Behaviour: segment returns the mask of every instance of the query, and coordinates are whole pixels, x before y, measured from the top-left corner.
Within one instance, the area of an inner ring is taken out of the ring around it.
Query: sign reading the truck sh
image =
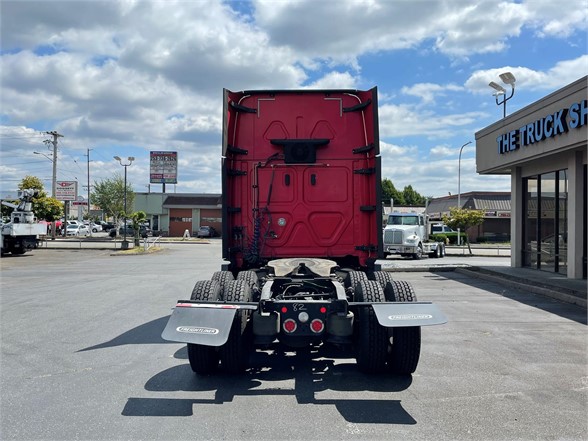
[[[496,138],[499,154],[505,154],[516,150],[568,132],[571,129],[576,129],[586,125],[587,121],[588,105],[588,99],[583,101],[574,103],[568,108],[564,108],[535,121],[524,125],[517,129],[503,134]]]

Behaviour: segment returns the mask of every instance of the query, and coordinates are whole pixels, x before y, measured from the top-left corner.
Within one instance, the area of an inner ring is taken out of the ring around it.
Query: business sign
[[[55,196],[57,200],[64,201],[73,201],[77,200],[77,181],[56,181],[56,194]]]
[[[164,183],[177,184],[177,152],[163,151],[150,151],[150,183]]]
[[[587,124],[588,110],[588,99],[583,101],[574,103],[568,108],[564,108],[535,121],[524,125],[519,128],[503,134],[496,138],[499,154],[505,154],[556,136],[562,134],[566,133],[571,129],[579,128]]]

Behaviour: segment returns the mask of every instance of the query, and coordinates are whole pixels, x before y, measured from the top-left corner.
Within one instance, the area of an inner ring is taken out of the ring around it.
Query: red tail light
[[[310,325],[311,329],[314,333],[319,333],[323,331],[325,326],[323,321],[318,319],[314,319],[311,323]]]
[[[288,319],[283,322],[283,328],[286,333],[292,333],[297,329],[297,325],[294,319]]]

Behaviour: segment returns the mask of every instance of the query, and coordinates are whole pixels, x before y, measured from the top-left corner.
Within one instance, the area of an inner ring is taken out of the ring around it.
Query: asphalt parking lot
[[[241,376],[196,377],[190,370],[184,345],[165,342],[159,336],[177,299],[188,297],[195,280],[208,279],[220,266],[220,241],[192,245],[165,245],[161,252],[142,256],[113,256],[112,250],[40,249],[21,256],[2,258],[0,265],[1,285],[0,308],[1,367],[0,440],[57,439],[61,440],[242,439],[260,440],[297,439],[346,440],[350,439],[455,440],[584,440],[587,436],[588,391],[586,309],[457,272],[397,272],[394,278],[411,281],[420,300],[436,302],[450,320],[446,325],[423,328],[421,362],[413,376],[366,376],[357,370],[352,354],[342,354],[327,348],[306,353],[258,352],[251,357],[251,368]]]

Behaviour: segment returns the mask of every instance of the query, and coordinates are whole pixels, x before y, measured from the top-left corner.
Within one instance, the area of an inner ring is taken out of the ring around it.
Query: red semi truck
[[[431,302],[418,302],[410,283],[395,280],[376,263],[383,256],[382,237],[381,174],[378,127],[377,88],[369,90],[271,90],[232,92],[224,89],[222,162],[223,208],[222,246],[225,263],[210,279],[196,282],[190,300],[179,300],[162,334],[163,339],[186,343],[190,365],[197,374],[211,374],[219,368],[230,373],[246,370],[250,353],[258,348],[270,349],[278,345],[295,350],[328,344],[353,348],[359,369],[367,373],[386,372],[409,374],[415,372],[420,354],[420,326],[446,323],[443,313]]]

